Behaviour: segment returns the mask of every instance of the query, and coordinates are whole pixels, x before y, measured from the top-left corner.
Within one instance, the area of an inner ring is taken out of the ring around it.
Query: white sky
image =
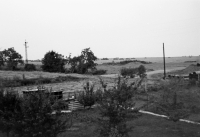
[[[162,56],[162,43],[165,43],[166,56],[177,56],[200,55],[200,0],[33,0],[0,0],[0,50],[7,48],[12,47],[24,57],[25,55],[25,50],[24,46],[25,38],[28,42],[28,55],[29,59],[41,59],[47,51],[53,50],[66,56],[70,53],[74,56],[79,55],[82,49],[90,47],[96,56],[100,58],[105,57],[111,58],[114,57],[155,57]]]

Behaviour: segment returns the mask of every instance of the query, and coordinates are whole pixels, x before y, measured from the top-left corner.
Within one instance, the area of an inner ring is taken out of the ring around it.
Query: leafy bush
[[[146,68],[142,65],[141,64],[138,68],[138,72],[140,76],[144,74],[145,74],[146,70]]]
[[[12,93],[15,91],[4,92],[4,89],[0,89],[0,131],[4,133],[5,132],[7,136],[8,137],[9,137],[10,132],[15,128],[14,122],[14,118],[16,114],[17,113],[15,112],[20,110],[20,105],[21,101],[17,95]]]
[[[25,71],[36,71],[36,68],[34,64],[25,64],[25,68],[24,66]]]
[[[8,137],[10,132],[12,132],[14,136],[21,137],[44,137],[48,136],[51,137],[55,137],[60,133],[66,131],[67,128],[71,126],[71,114],[62,114],[60,110],[61,110],[61,106],[62,102],[54,100],[54,98],[52,98],[50,94],[46,94],[42,92],[35,93],[29,94],[30,95],[20,99],[16,95],[9,92],[7,94],[3,94],[3,92],[0,92],[0,130],[7,133],[7,137]],[[51,113],[55,112],[55,114]]]
[[[88,81],[86,84],[86,86],[84,86],[84,91],[81,92],[83,93],[79,95],[78,100],[84,107],[85,108],[87,106],[89,106],[90,109],[92,105],[94,105],[96,100],[94,92],[94,85],[91,85],[91,87]]]
[[[186,106],[181,100],[178,95],[178,94],[182,87],[181,85],[183,84],[181,80],[172,80],[163,85],[163,92],[160,99],[156,101],[157,109],[157,110],[166,115],[170,118],[168,119],[171,120],[175,122],[179,121],[180,119],[185,118],[189,116],[189,111],[190,111]]]
[[[138,73],[138,68],[122,68],[120,71],[121,75],[125,77],[126,76],[134,77],[134,75]]]
[[[120,71],[121,75],[125,77],[126,76],[131,76],[129,77],[134,78],[135,75],[140,75],[141,78],[144,74],[145,74],[146,70],[144,66],[142,65],[141,65],[137,68],[122,68]]]
[[[104,91],[102,101],[99,101],[99,110],[100,108],[102,118],[100,120],[99,118],[100,130],[100,135],[103,136],[128,136],[128,132],[132,129],[128,128],[126,122],[127,122],[129,118],[137,118],[138,114],[138,109],[133,107],[135,105],[133,101],[134,93],[137,89],[132,86],[132,84],[128,86],[127,81],[123,81],[119,78],[116,86],[111,89],[106,89],[106,87],[103,82],[101,82],[104,89]]]
[[[106,71],[108,70],[98,69],[100,70],[95,70],[91,73],[94,75],[101,75],[106,74]]]

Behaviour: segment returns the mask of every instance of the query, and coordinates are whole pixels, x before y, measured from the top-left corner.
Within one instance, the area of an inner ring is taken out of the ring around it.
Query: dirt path
[[[152,79],[152,77],[151,76],[155,74],[162,73],[164,73],[164,70],[157,70],[153,71],[147,72],[147,77],[148,79]],[[184,69],[186,67],[175,67],[177,68],[166,69],[166,73],[169,72],[173,71],[180,70]]]
[[[147,74],[147,78],[149,79],[153,79],[152,78],[151,76],[155,74],[162,73],[165,71],[163,70],[154,70],[156,71],[152,71],[145,73]],[[104,75],[100,75],[103,77],[112,78],[116,78],[121,74],[108,74]],[[177,70],[181,70],[185,68],[186,67],[176,67],[174,68],[166,69],[166,72],[176,71]]]

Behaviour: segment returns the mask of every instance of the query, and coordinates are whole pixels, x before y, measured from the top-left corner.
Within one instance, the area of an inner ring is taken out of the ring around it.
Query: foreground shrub
[[[80,93],[78,100],[84,107],[85,108],[87,106],[89,106],[90,109],[92,105],[94,105],[96,98],[95,99],[94,89],[94,85],[91,85],[91,87],[88,81],[86,84],[86,86],[84,86],[84,92],[83,90],[81,95]]]
[[[182,101],[177,97],[179,97],[178,94],[182,87],[181,84],[183,84],[181,80],[172,80],[163,85],[163,92],[161,96],[162,97],[161,99],[157,101],[156,106],[157,104],[157,110],[166,115],[170,118],[168,119],[171,120],[175,122],[179,121],[180,119],[185,118],[189,116],[189,111],[190,111]]]
[[[35,137],[33,136],[42,137],[48,137],[46,136],[52,137],[56,137],[59,133],[63,132],[70,126],[69,117],[68,115],[65,115],[65,117],[61,116],[64,115],[60,113],[59,114],[59,110],[54,110],[52,106],[53,105],[58,102],[56,102],[52,101],[51,96],[49,96],[41,92],[41,93],[34,94],[30,94],[29,96],[25,98],[21,104],[21,111],[18,112],[15,118],[15,125],[16,125],[15,129],[15,133],[21,137]],[[58,111],[58,113],[57,113],[53,115],[52,114],[53,111]]]
[[[4,89],[0,89],[0,131],[4,133],[6,133],[7,137],[9,137],[10,133],[15,127],[14,123],[14,119],[16,112],[20,110],[20,105],[21,101],[17,95],[12,93],[13,92],[15,91],[5,92]]]
[[[128,132],[132,129],[131,128],[126,126],[128,125],[126,123],[130,117],[131,119],[139,117],[138,116],[138,110],[135,106],[133,99],[135,90],[137,89],[132,86],[133,85],[128,85],[126,81],[122,81],[119,77],[117,84],[117,86],[112,88],[113,89],[106,89],[105,85],[103,83],[104,90],[103,97],[101,101],[98,101],[99,105],[100,113],[102,118],[100,120],[99,118],[100,131],[100,135],[105,137],[116,136],[128,136]]]
[[[3,94],[1,91],[0,98],[0,129],[2,132],[6,132],[8,137],[10,132],[14,135],[18,137],[55,137],[60,133],[66,131],[71,125],[71,114],[63,114],[61,113],[59,105],[62,104],[60,101],[58,106],[55,104],[59,103],[51,97],[50,94],[46,94],[41,92],[33,94],[30,94],[24,98],[18,98],[17,95],[10,94]],[[55,112],[54,114],[51,112]]]
[[[36,68],[34,64],[25,64],[24,70],[27,71],[36,71]]]

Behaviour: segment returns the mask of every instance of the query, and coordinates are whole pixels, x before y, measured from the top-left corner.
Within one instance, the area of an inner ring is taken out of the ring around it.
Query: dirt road
[[[156,71],[152,71],[145,73],[147,74],[147,78],[149,79],[153,78],[151,76],[154,74],[162,73],[165,71],[163,70],[154,70]],[[176,71],[177,70],[181,70],[185,68],[186,67],[176,67],[174,68],[166,69],[166,72]],[[100,75],[103,77],[116,78],[121,74],[107,74],[105,75]]]
[[[153,71],[147,72],[147,78],[149,79],[153,78],[151,77],[153,74],[164,73],[164,70],[157,70]],[[186,67],[175,67],[177,68],[166,69],[166,73],[169,72],[173,71],[180,70],[184,69]]]

